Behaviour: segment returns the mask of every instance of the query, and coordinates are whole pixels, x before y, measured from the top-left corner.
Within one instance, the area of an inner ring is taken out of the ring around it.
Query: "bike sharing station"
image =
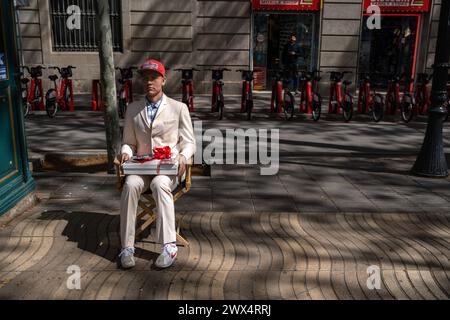
[[[23,199],[27,199],[31,202],[33,198],[32,193],[35,187],[35,183],[28,167],[28,159],[23,116],[21,110],[20,92],[17,83],[16,78],[19,73],[19,59],[14,31],[14,17],[12,5],[12,1],[1,0],[0,13],[0,130],[0,214],[7,212]]]

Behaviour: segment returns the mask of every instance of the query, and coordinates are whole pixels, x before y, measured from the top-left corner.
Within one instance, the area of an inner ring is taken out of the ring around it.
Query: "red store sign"
[[[405,12],[428,12],[430,9],[430,0],[364,0],[364,11],[367,12],[367,8],[372,5],[376,5],[379,6],[382,12],[400,12],[404,11]]]
[[[252,6],[254,10],[320,10],[320,4],[321,0],[252,0]]]

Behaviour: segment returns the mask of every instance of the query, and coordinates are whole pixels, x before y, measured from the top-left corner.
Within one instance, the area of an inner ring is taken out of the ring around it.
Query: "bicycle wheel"
[[[217,102],[218,114],[218,120],[222,120],[223,116],[223,112],[224,106],[223,100],[222,102],[221,100]]]
[[[128,107],[128,103],[125,98],[120,98],[119,101],[119,117],[122,119],[124,119],[127,107]]]
[[[56,114],[58,109],[57,96],[56,92],[54,89],[50,89],[46,94],[46,102],[45,106],[47,115],[51,118],[54,118]]]
[[[70,96],[69,87],[65,87],[64,94],[64,109],[65,111],[69,109],[70,108],[69,103],[70,105]]]
[[[370,111],[372,117],[375,122],[378,122],[383,118],[384,112],[383,108],[384,104],[384,100],[382,95],[380,94],[376,94],[373,98],[373,104]]]
[[[366,101],[366,95],[367,94],[363,93],[362,92],[360,105],[361,107],[361,114],[366,114],[367,110],[366,109],[367,104]]]
[[[292,93],[286,90],[285,94],[284,95],[284,110],[285,120],[289,120],[293,118],[294,114],[294,109],[295,101],[294,97]]]
[[[414,99],[412,95],[408,93],[407,93],[403,95],[401,106],[401,114],[402,120],[406,123],[408,123],[412,119],[414,112],[413,113],[414,107]]]
[[[223,94],[220,89],[220,91],[217,102],[218,120],[222,120],[224,111],[224,99]]]
[[[425,97],[422,91],[421,91],[417,94],[416,105],[418,112],[418,114],[422,115],[426,112],[424,112],[425,108]]]
[[[351,120],[353,113],[353,98],[351,94],[350,93],[346,93],[343,103],[343,116],[345,121],[348,122]]]
[[[194,98],[195,97],[191,96],[189,98],[188,104],[188,108],[189,112],[192,112],[194,109]]]
[[[34,100],[32,102],[32,106],[34,110],[39,110],[40,102],[42,94],[39,88],[40,87],[36,85],[34,93]]]
[[[314,93],[313,99],[312,116],[314,121],[318,121],[319,120],[321,115],[322,101],[320,94],[316,93]]]
[[[253,105],[253,100],[246,100],[246,104],[247,120],[251,121],[249,120],[251,120]]]
[[[29,111],[31,107],[30,103],[28,101],[27,97],[27,93],[26,89],[22,89],[22,95],[21,93],[22,98],[22,102],[23,112],[24,117],[26,117],[29,113]]]

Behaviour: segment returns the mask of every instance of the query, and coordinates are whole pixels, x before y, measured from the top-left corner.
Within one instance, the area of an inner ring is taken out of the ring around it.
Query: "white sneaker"
[[[132,247],[126,247],[120,252],[119,257],[121,260],[121,265],[124,269],[128,269],[133,267],[135,266],[134,253],[134,248]]]
[[[176,258],[178,249],[175,243],[169,243],[165,245],[164,246],[162,252],[158,257],[156,261],[155,262],[155,266],[159,268],[166,268],[171,266],[174,262]]]

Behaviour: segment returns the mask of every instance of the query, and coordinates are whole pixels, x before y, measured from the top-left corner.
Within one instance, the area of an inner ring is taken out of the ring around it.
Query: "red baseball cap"
[[[152,70],[157,72],[161,74],[164,78],[166,75],[166,71],[164,66],[161,62],[156,60],[151,59],[146,61],[140,66],[138,72],[142,74],[144,72],[148,70]]]

